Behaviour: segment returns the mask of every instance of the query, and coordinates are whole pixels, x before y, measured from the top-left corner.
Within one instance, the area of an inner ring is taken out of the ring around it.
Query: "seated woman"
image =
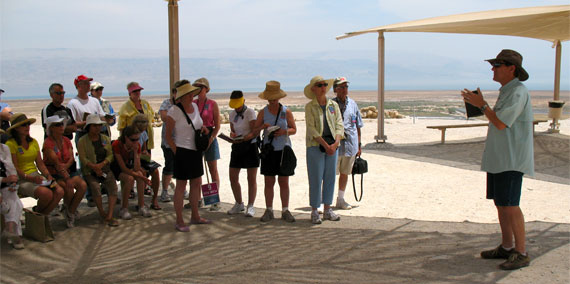
[[[17,172],[13,163],[9,147],[4,144],[0,144],[0,197],[0,209],[5,221],[5,228],[3,234],[11,245],[16,249],[23,249],[24,247],[23,242],[21,238],[22,232],[20,219],[22,214],[23,205],[17,193],[17,183],[18,179]],[[5,132],[0,129],[0,134],[5,134]]]
[[[123,129],[119,138],[112,143],[112,147],[114,155],[114,159],[111,168],[117,180],[121,181],[122,203],[120,214],[122,219],[127,220],[131,219],[132,217],[128,210],[128,202],[129,194],[134,185],[136,179],[138,198],[138,211],[141,216],[147,217],[151,217],[151,213],[144,203],[144,188],[152,183],[146,176],[140,165],[140,160],[141,148],[138,142],[140,138],[140,133],[136,127],[129,125]]]
[[[12,156],[12,160],[17,171],[19,179],[18,192],[21,195],[38,199],[37,205],[32,209],[36,212],[47,215],[58,205],[64,194],[63,189],[56,183],[46,167],[40,154],[40,148],[38,142],[34,138],[30,137],[30,125],[36,121],[35,119],[28,119],[26,115],[22,113],[17,113],[12,116],[11,122],[11,126],[7,131],[11,137],[6,143],[10,150]]]
[[[73,147],[70,139],[63,135],[65,127],[64,118],[57,116],[51,116],[46,119],[46,131],[48,136],[44,141],[42,150],[45,164],[50,173],[64,190],[64,214],[68,228],[74,227],[75,217],[78,213],[77,209],[85,194],[87,185],[78,173],[73,153]]]
[[[143,114],[137,114],[133,119],[133,124],[140,132],[140,136],[139,143],[141,147],[141,156],[140,154],[141,162],[141,167],[145,172],[146,176],[151,176],[151,185],[153,192],[152,202],[150,208],[154,210],[159,210],[163,209],[159,206],[157,197],[160,184],[160,175],[158,170],[159,164],[151,160],[151,151],[148,147],[148,143],[149,137],[147,131],[148,126],[149,122],[147,116]],[[150,193],[145,192],[145,195],[150,195]]]
[[[85,129],[88,133],[79,139],[78,146],[78,151],[81,164],[83,165],[82,170],[84,178],[92,192],[92,196],[101,217],[104,223],[110,226],[118,226],[119,224],[117,220],[113,218],[113,214],[118,190],[115,177],[110,168],[111,163],[113,160],[113,153],[111,145],[111,141],[108,136],[101,134],[101,126],[106,123],[95,114],[87,116]],[[102,184],[107,191],[108,197],[108,212],[104,211],[102,204],[101,189]]]

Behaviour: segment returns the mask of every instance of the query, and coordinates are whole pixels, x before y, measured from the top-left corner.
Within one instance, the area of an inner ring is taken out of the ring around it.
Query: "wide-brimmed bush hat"
[[[319,75],[315,76],[311,79],[309,84],[304,88],[304,93],[306,97],[312,100],[316,97],[316,94],[312,91],[312,87],[316,84],[320,82],[326,83],[327,84],[325,93],[327,93],[333,85],[334,79],[324,79],[322,76]]]
[[[24,124],[29,123],[27,124],[32,124],[36,122],[36,118],[27,118],[26,114],[22,113],[16,113],[11,117],[10,121],[10,125],[12,125],[5,131],[9,133],[12,130]]]
[[[202,77],[194,81],[195,82],[191,85],[198,87],[206,87],[208,91],[210,90],[210,86],[209,82],[206,78]]]
[[[280,99],[287,96],[287,95],[280,87],[280,82],[272,80],[266,82],[266,87],[264,91],[258,95],[259,98],[267,100],[273,100]]]
[[[505,62],[510,64],[515,65],[518,71],[518,80],[523,81],[528,80],[529,76],[526,70],[522,66],[522,62],[523,58],[521,54],[513,50],[507,49],[503,49],[496,57],[496,58],[484,60],[492,64],[498,62]]]
[[[176,88],[176,95],[175,100],[177,100],[181,98],[186,95],[190,95],[193,97],[199,94],[200,88],[187,83],[188,84],[184,84]]]

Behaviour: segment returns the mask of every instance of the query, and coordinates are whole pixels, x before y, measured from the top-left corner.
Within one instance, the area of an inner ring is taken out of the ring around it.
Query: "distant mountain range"
[[[48,88],[51,83],[56,82],[62,83],[69,94],[75,93],[73,79],[81,73],[91,77],[105,85],[105,96],[121,95],[126,93],[126,84],[131,81],[137,81],[144,87],[147,94],[167,94],[169,87],[168,51],[160,50],[126,49],[24,49],[2,51],[0,62],[0,87],[6,91],[3,98],[48,97]],[[181,77],[193,80],[203,76],[210,80],[212,92],[229,92],[235,89],[247,91],[262,91],[267,80],[279,80],[283,89],[291,91],[301,91],[315,74],[327,77],[346,76],[351,83],[351,88],[357,90],[375,90],[377,86],[377,65],[376,50],[354,50],[343,52],[323,52],[307,54],[292,53],[288,54],[255,53],[236,49],[220,49],[216,50],[180,50]],[[475,72],[471,66],[481,63],[479,58],[458,62],[449,58],[435,57],[421,52],[411,54],[400,54],[387,56],[386,75],[386,89],[398,90],[423,89],[435,90],[448,89],[460,89],[467,87],[498,88],[497,84],[491,81],[490,73]],[[537,78],[529,88],[538,89],[551,89],[553,78]],[[546,66],[545,70],[550,70],[550,66]]]

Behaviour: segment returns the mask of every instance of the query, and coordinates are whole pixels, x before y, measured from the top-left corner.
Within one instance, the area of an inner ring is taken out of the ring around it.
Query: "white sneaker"
[[[188,199],[189,197],[189,191],[187,190],[185,190],[184,195],[184,199]]]
[[[244,211],[244,203],[235,203],[231,209],[227,211],[227,214],[230,215],[239,214],[239,213]]]
[[[120,215],[121,219],[125,220],[129,220],[133,218],[132,217],[127,208],[122,208],[120,211]]]
[[[321,217],[320,219],[320,215],[318,211],[312,211],[311,216],[312,225],[313,224],[321,224],[322,222]]]
[[[345,201],[344,199],[338,198],[337,197],[336,204],[336,208],[339,209],[348,210],[352,209],[352,206]]]
[[[338,221],[340,220],[340,216],[335,213],[334,212],[330,207],[327,211],[326,209],[324,215],[323,219],[333,221]]]
[[[253,206],[249,206],[248,204],[245,215],[247,217],[253,217],[255,214],[255,208]]]
[[[147,217],[147,218],[152,216],[147,206],[146,205],[140,208],[139,209],[139,215],[144,216],[142,217]]]
[[[171,200],[171,199],[169,195],[167,190],[162,190],[161,196],[160,198],[160,202],[170,202]]]

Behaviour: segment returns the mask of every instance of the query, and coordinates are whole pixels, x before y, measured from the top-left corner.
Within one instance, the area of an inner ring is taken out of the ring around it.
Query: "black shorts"
[[[261,160],[261,169],[260,171],[262,175],[269,176],[294,176],[294,170],[290,172],[285,172],[281,167],[281,162],[282,150],[278,151],[271,151],[267,158]]]
[[[182,180],[189,180],[197,178],[203,176],[202,152],[197,151],[183,148],[177,146],[174,162],[174,178]]]
[[[242,143],[232,144],[231,160],[229,166],[231,168],[258,168],[260,164],[259,154],[258,150],[257,143],[251,143],[249,141]]]
[[[164,157],[165,165],[162,170],[162,174],[165,175],[171,175],[173,174],[174,166],[174,154],[172,150],[172,149],[162,146],[163,155]]]
[[[493,199],[496,206],[519,206],[521,194],[522,181],[523,173],[515,171],[508,171],[495,174],[487,173],[487,190],[486,199]]]

